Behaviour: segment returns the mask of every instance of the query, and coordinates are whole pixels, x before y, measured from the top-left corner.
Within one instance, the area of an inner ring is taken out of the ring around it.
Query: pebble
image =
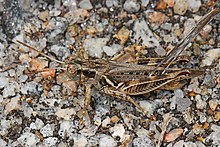
[[[167,20],[167,16],[163,13],[155,11],[154,11],[150,13],[149,13],[148,17],[150,22],[153,23],[157,25],[161,25],[162,24]]]
[[[75,134],[73,138],[74,140],[74,146],[79,147],[84,147],[88,146],[88,141],[86,137],[84,135],[76,134],[76,136]]]
[[[180,140],[176,142],[173,146],[174,147],[183,147],[184,143],[184,140]]]
[[[216,82],[215,84],[215,79],[214,79],[212,74],[210,73],[211,74],[206,74],[203,80],[203,83],[201,84],[206,85],[210,88],[215,87]]]
[[[218,58],[220,57],[220,48],[215,48],[217,49],[212,49],[208,50],[205,57],[202,61],[202,62],[201,66],[204,67],[204,66],[208,66],[212,65],[213,61]]]
[[[141,0],[141,6],[146,7],[147,7],[148,3],[149,5],[149,0]]]
[[[192,133],[198,134],[196,135],[204,133],[205,129],[204,131],[203,125],[198,124],[194,124],[193,127],[192,131],[194,132]]]
[[[189,10],[194,13],[198,11],[202,4],[201,5],[201,0],[187,0],[188,7],[188,11]]]
[[[29,82],[28,82],[23,85],[22,85],[20,90],[22,94],[28,94],[28,92],[37,93],[37,89],[36,89],[37,87],[37,83],[33,81]]]
[[[209,106],[212,111],[215,111],[218,105],[219,101],[220,100],[215,99],[211,99],[208,103],[209,103]]]
[[[124,139],[125,133],[125,129],[123,125],[124,124],[115,124],[113,128],[112,126],[109,130],[112,135],[112,137],[117,138],[115,137],[120,137],[120,141],[122,141]]]
[[[47,137],[49,138],[45,138],[43,142],[43,144],[50,146],[56,146],[57,141],[58,143],[58,138],[56,137]]]
[[[106,0],[106,6],[109,7],[114,7],[112,6],[118,7],[119,3],[119,1],[117,0]]]
[[[57,109],[57,110],[55,114],[56,115],[60,118],[63,118],[65,120],[69,120],[74,117],[74,116],[76,113],[74,109],[73,108],[59,109],[61,108]]]
[[[143,137],[147,136],[149,133],[149,131],[143,128],[139,128],[141,129],[137,128],[135,131],[138,137],[142,138]]]
[[[177,102],[177,111],[182,112],[189,108],[190,107],[192,103],[190,99],[188,98],[180,98],[182,99],[178,99]]]
[[[117,142],[110,136],[103,134],[101,134],[100,137],[99,142],[99,146],[102,147],[108,147],[117,146]]]
[[[30,126],[30,128],[36,130],[40,130],[44,125],[43,121],[41,119],[37,118],[36,117],[36,121],[31,123]]]
[[[126,0],[123,6],[126,11],[130,13],[138,12],[140,8],[140,6],[138,2],[136,1],[138,0]]]
[[[113,56],[114,55],[118,52],[123,48],[121,45],[117,44],[113,44],[111,47],[107,46],[105,46],[103,47],[103,51],[109,56]]]
[[[103,53],[103,48],[107,43],[109,40],[109,38],[92,38],[88,39],[85,39],[83,46],[84,47],[87,52],[88,50],[89,55],[92,57],[101,58]]]
[[[28,79],[28,76],[26,75],[23,75],[19,76],[18,80],[23,83],[24,82]]]
[[[9,103],[6,104],[4,114],[5,112],[5,116],[6,115],[12,111],[13,110],[20,110],[22,107],[20,103],[20,97],[16,96],[16,97],[11,98]]]
[[[3,146],[7,146],[7,142],[0,138],[0,144]]]
[[[111,122],[113,123],[117,123],[120,119],[115,115],[111,117]]]
[[[102,127],[104,128],[108,128],[109,126],[107,125],[109,125],[111,120],[110,117],[107,116],[102,122]]]
[[[54,126],[53,124],[47,124],[42,128],[40,129],[40,133],[44,136],[42,137],[46,137],[53,136]]]
[[[57,45],[53,45],[52,47],[51,45],[51,52],[52,50],[53,54],[54,52],[57,57],[61,57],[61,60],[64,61],[70,54],[69,48],[68,50],[66,47],[59,46]]]
[[[17,140],[22,146],[26,146],[30,147],[33,146],[37,146],[37,143],[41,141],[40,140],[35,134],[27,132],[26,132],[22,134],[21,135]]]
[[[164,0],[164,1],[168,6],[172,8],[173,6],[174,8],[175,0]]]
[[[63,138],[67,137],[71,137],[76,130],[74,128],[75,125],[73,124],[72,120],[68,121],[63,121],[60,123],[60,127],[58,132],[59,136],[61,136]]]
[[[152,143],[152,140],[146,136],[144,137],[138,138],[134,138],[133,143],[132,141],[133,146],[138,147],[154,147],[155,146],[153,141]]]
[[[188,5],[187,0],[176,0],[173,9],[174,7],[174,13],[181,15],[184,15],[186,12],[188,8]]]
[[[186,123],[189,124],[193,123],[194,116],[193,112],[189,109],[188,109],[184,112],[183,117],[184,121],[188,122]]]
[[[171,142],[175,140],[183,134],[183,129],[181,128],[176,128],[178,129],[174,129],[169,132],[165,134],[164,139],[164,141],[169,142]]]
[[[205,109],[207,104],[206,101],[202,100],[202,99],[201,95],[196,95],[195,98],[196,103],[196,107],[197,109],[201,109],[201,110]]]
[[[161,101],[156,101],[152,102],[144,100],[143,101],[139,101],[140,106],[147,112],[149,113],[147,114],[153,114],[156,108],[157,108],[162,104]]]
[[[44,20],[42,21],[46,21],[50,19],[49,15],[49,11],[47,10],[40,12],[39,16],[38,14],[39,19]]]
[[[88,10],[92,9],[93,7],[90,1],[91,0],[81,0],[78,5],[79,5],[80,8]]]
[[[118,33],[114,35],[114,37],[120,40],[120,44],[122,45],[125,44],[129,37],[130,32],[126,27],[122,27],[118,32]]]
[[[144,46],[147,46],[149,48],[156,48],[155,50],[158,54],[158,55],[162,56],[166,54],[166,51],[161,47],[159,42],[156,38],[153,33],[148,26],[145,20],[137,20],[134,25],[134,28],[133,29],[135,33],[134,38],[136,41],[137,44],[141,38],[142,42],[141,44]]]
[[[0,77],[0,89],[4,88],[5,86],[9,84],[9,79],[5,77]]]

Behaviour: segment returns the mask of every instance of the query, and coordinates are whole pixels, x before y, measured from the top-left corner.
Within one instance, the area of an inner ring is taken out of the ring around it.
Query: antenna
[[[35,48],[32,47],[18,40],[16,40],[16,41],[24,46],[29,48],[30,49],[35,51],[45,57],[51,60],[52,61],[62,64],[65,64],[65,62],[60,61],[53,58],[43,53]]]

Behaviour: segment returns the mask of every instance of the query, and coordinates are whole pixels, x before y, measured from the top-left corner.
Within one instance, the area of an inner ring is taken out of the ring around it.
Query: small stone
[[[51,51],[57,55],[55,56],[61,57],[61,60],[65,60],[70,54],[70,50],[67,48],[62,46],[54,45],[52,46],[51,47]]]
[[[205,131],[203,127],[203,125],[198,124],[194,124],[196,125],[193,125],[193,131],[192,129],[193,133],[197,134],[201,134]]]
[[[91,57],[101,58],[102,56],[103,51],[103,47],[105,46],[109,39],[110,38],[92,38],[88,39],[85,39],[83,46],[88,52]]]
[[[111,117],[111,122],[113,123],[117,123],[120,119],[115,115],[116,116]]]
[[[164,1],[168,6],[172,8],[173,6],[174,8],[175,0],[164,0]]]
[[[123,6],[126,11],[130,13],[138,12],[140,8],[140,6],[138,2],[136,1],[138,0],[126,0]]]
[[[129,37],[130,32],[126,27],[122,27],[116,35],[114,35],[114,37],[120,40],[120,44],[122,45],[125,44]]]
[[[26,132],[22,134],[17,140],[22,146],[29,146],[29,147],[33,146],[37,146],[37,143],[41,141],[40,140],[35,134]]]
[[[63,83],[63,87],[64,87],[66,91],[64,92],[68,95],[76,95],[77,89],[77,85],[76,81],[70,80],[72,81],[66,81]]]
[[[187,0],[188,6],[188,10],[192,11],[193,13],[198,11],[201,6],[201,0]]]
[[[58,109],[55,114],[59,117],[64,119],[65,120],[70,120],[76,113],[74,109],[72,108],[68,108],[64,109]]]
[[[184,111],[188,108],[189,108],[192,103],[190,99],[188,98],[179,98],[181,99],[177,99],[177,111],[183,112]]]
[[[202,38],[206,39],[212,30],[212,26],[211,25],[207,25],[200,31],[199,35],[200,34]]]
[[[188,122],[186,123],[189,124],[193,123],[194,115],[190,109],[188,109],[184,112],[183,119],[184,117],[184,121]]]
[[[218,111],[214,113],[213,119],[216,123],[217,122],[220,120],[220,111]]]
[[[6,147],[7,146],[7,142],[0,138],[0,142],[1,146],[5,146]]]
[[[207,103],[203,100],[202,99],[201,95],[197,95],[195,96],[196,104],[196,108],[199,109],[204,109],[206,107]]]
[[[202,66],[201,64],[202,67],[206,66],[210,66],[213,62],[214,60],[220,57],[220,48],[215,48],[217,49],[212,49],[207,51],[205,59],[202,60]]]
[[[114,7],[112,6],[118,7],[119,2],[117,1],[119,0],[106,0],[106,6],[109,7]]]
[[[110,131],[112,135],[114,138],[119,137],[120,137],[120,141],[122,141],[124,137],[125,133],[125,129],[123,125],[124,124],[115,124],[115,126],[110,128]]]
[[[84,147],[88,146],[88,142],[86,137],[83,135],[75,135],[74,138],[74,146],[79,147]]]
[[[11,98],[10,102],[6,104],[4,113],[7,115],[7,114],[13,110],[20,110],[22,106],[21,107],[20,101],[20,97],[13,97],[15,98]]]
[[[146,7],[147,7],[148,3],[149,5],[149,0],[141,0],[141,6]]]
[[[139,147],[154,147],[155,146],[153,141],[149,138],[146,136],[144,137],[139,137],[134,139],[132,143],[134,145],[132,146]]]
[[[160,0],[157,4],[156,9],[159,10],[165,10],[167,6],[167,4],[162,0]]]
[[[5,98],[11,96],[15,96],[16,92],[19,88],[18,82],[17,84],[15,81],[11,81],[10,83],[4,86],[3,92],[3,97]],[[5,80],[3,83],[3,86],[5,84]]]
[[[123,48],[121,45],[117,44],[113,44],[111,47],[107,46],[105,46],[103,47],[103,51],[109,56],[113,56],[115,54]]]
[[[176,0],[174,6],[174,13],[181,15],[184,15],[186,12],[188,8],[188,5],[187,0]]]
[[[209,106],[212,111],[215,111],[218,105],[218,100],[217,99],[213,99],[209,101]]]
[[[19,81],[23,83],[24,82],[28,79],[28,76],[26,75],[23,75],[19,76]]]
[[[191,142],[184,142],[184,147],[197,147],[197,145],[195,143]]]
[[[0,89],[4,88],[9,82],[9,79],[5,77],[0,77]]]
[[[58,132],[59,136],[63,137],[62,138],[71,136],[73,133],[73,132],[77,131],[73,128],[74,126],[72,121],[63,121],[62,123],[61,121],[60,127]]]
[[[111,123],[110,122],[111,119],[107,116],[102,122],[102,127],[106,128],[110,126],[107,126]]]
[[[164,140],[164,141],[169,142],[171,142],[175,140],[182,135],[183,131],[183,129],[181,128],[177,128],[179,129],[174,129],[169,132],[166,134],[165,133]]]
[[[48,146],[52,146],[50,147],[55,146],[56,146],[57,141],[58,143],[58,138],[56,137],[47,137],[49,138],[45,138],[43,142],[43,144],[47,145]]]
[[[137,20],[134,25],[134,28],[133,29],[135,33],[134,38],[136,41],[136,43],[139,43],[140,39],[142,41],[141,43],[142,45],[147,47],[150,48],[157,48],[157,49],[162,51],[161,53],[159,54],[163,54],[163,48],[161,46],[159,42],[150,29],[145,20]]]
[[[42,21],[46,21],[50,19],[49,16],[49,11],[47,9],[46,11],[40,12],[39,16],[38,14],[39,19],[44,20]]]
[[[154,10],[151,14],[150,12],[148,17],[150,22],[156,24],[156,25],[160,25],[166,21],[167,20],[167,16],[163,13],[155,11]]]
[[[104,134],[100,136],[102,137],[99,139],[99,146],[102,147],[108,147],[117,146],[117,144],[115,140],[111,137],[111,136],[105,135]]]
[[[174,144],[173,147],[183,147],[184,141],[185,140],[180,140]]]
[[[40,129],[40,133],[44,136],[42,137],[46,137],[53,136],[54,126],[50,124],[46,124],[43,128]]]
[[[80,8],[87,10],[89,10],[93,8],[92,4],[91,4],[90,0],[80,0],[82,1],[78,3],[80,4],[78,4]]]
[[[37,118],[36,117],[36,121],[31,123],[30,126],[30,128],[36,130],[40,130],[44,125],[43,121],[41,119]]]
[[[104,126],[106,125],[105,123],[107,123],[107,121],[106,120],[108,119],[108,117],[105,119],[103,121],[106,121],[106,122],[102,122],[102,120],[101,117],[99,115],[96,115],[94,116],[93,121],[94,121],[94,123],[96,126],[100,126],[102,124],[103,127],[103,123],[104,123]]]
[[[141,137],[139,138],[147,136],[149,133],[149,131],[143,128],[139,128],[141,129],[136,129],[136,131],[135,131],[138,137]]]

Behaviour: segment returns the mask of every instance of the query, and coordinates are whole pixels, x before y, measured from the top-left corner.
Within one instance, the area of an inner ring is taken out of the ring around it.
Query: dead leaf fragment
[[[173,129],[173,130],[166,134],[165,133],[164,141],[169,142],[171,142],[175,140],[182,135],[183,131],[183,129],[181,128],[176,128],[178,129]]]

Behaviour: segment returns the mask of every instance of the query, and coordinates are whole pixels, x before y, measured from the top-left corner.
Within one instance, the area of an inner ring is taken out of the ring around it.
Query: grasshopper
[[[199,21],[180,42],[164,59],[160,58],[143,59],[139,59],[131,63],[123,63],[117,62],[113,60],[95,59],[92,60],[88,59],[81,59],[75,56],[72,56],[63,62],[52,58],[46,55],[34,48],[22,42],[17,40],[17,42],[25,46],[54,61],[64,65],[64,69],[68,72],[71,77],[75,77],[79,73],[81,73],[90,80],[85,85],[86,87],[84,103],[85,110],[89,105],[91,97],[91,91],[92,85],[106,94],[122,100],[128,101],[134,105],[145,114],[147,113],[132,97],[132,96],[145,94],[153,91],[162,89],[166,90],[170,90],[181,87],[186,84],[189,79],[196,77],[203,74],[204,72],[203,70],[199,70],[187,68],[175,68],[170,66],[174,65],[179,55],[208,22],[210,22],[215,15],[219,13],[220,9],[217,7],[214,8],[208,13],[203,17]],[[155,64],[147,65],[148,61],[152,61],[153,60],[161,63],[152,62]]]

